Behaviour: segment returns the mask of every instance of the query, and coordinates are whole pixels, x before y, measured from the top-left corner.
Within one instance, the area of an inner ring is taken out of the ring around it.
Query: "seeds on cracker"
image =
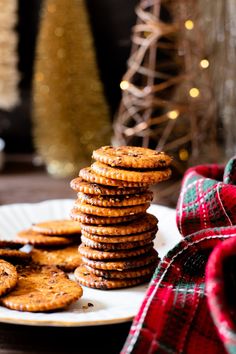
[[[82,295],[83,291],[80,285],[68,279],[64,272],[55,267],[49,266],[42,266],[31,265],[27,266],[17,266],[18,280],[16,287],[13,291],[0,299],[1,304],[6,307],[15,310],[21,311],[38,312],[56,310],[64,308],[78,300]]]
[[[165,153],[142,147],[126,146],[113,147],[111,146],[104,146],[94,151],[93,152],[92,157],[96,160],[111,166],[141,169],[144,168],[161,168],[166,167],[170,165],[172,161],[171,157]]]
[[[73,246],[68,246],[63,248],[55,249],[56,248],[50,249],[40,249],[34,248],[31,253],[32,259],[32,260],[35,264],[44,265],[49,265],[56,266],[65,271],[72,271],[81,264],[81,256],[79,252],[78,251],[78,245],[71,245]]]
[[[6,261],[0,259],[0,296],[1,296],[7,293],[13,289],[16,285],[18,277],[16,269],[13,265]]]

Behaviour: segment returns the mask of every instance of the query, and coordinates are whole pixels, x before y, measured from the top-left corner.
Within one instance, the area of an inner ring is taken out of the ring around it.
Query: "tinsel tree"
[[[137,24],[133,27],[132,49],[128,64],[128,68],[121,82],[122,100],[114,125],[115,134],[113,140],[114,144],[123,144],[147,146],[159,150],[164,150],[174,156],[174,170],[180,178],[187,166],[201,161],[207,158],[208,162],[218,158],[218,153],[216,141],[216,107],[214,99],[212,80],[210,79],[208,53],[205,44],[205,29],[201,20],[201,15],[204,9],[197,0],[141,0],[136,10],[137,14]],[[176,190],[176,184],[168,185],[166,189],[162,188],[162,195],[173,195],[173,191]]]
[[[42,10],[41,25],[38,38],[37,53],[34,77],[33,106],[34,136],[37,150],[45,162],[49,172],[57,176],[63,176],[76,174],[79,168],[89,163],[92,150],[101,145],[109,143],[110,139],[110,124],[108,107],[103,92],[102,82],[99,77],[93,41],[87,11],[84,0],[46,0]]]
[[[19,94],[18,85],[20,77],[17,67],[18,62],[17,49],[18,41],[18,37],[16,32],[15,27],[17,23],[17,0],[0,0],[0,109],[9,110],[19,103]]]

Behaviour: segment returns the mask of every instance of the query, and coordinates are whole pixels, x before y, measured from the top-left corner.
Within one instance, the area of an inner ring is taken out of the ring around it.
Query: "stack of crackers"
[[[79,248],[83,264],[76,269],[74,274],[79,283],[86,286],[99,289],[112,289],[132,286],[143,283],[149,280],[159,260],[158,253],[154,250],[153,243],[157,230],[158,218],[146,212],[152,200],[153,194],[149,189],[150,185],[166,180],[171,176],[171,158],[164,153],[145,148],[124,146],[118,147],[105,146],[93,152],[93,157],[96,161],[90,166],[81,170],[78,178],[71,180],[71,187],[78,193],[78,197],[71,212],[71,219],[81,222],[81,244]]]

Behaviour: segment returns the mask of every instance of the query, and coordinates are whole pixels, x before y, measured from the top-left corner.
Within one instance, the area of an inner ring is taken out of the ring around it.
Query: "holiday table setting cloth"
[[[224,166],[214,165],[204,165],[192,167],[185,173],[176,211],[176,219],[179,230],[184,239],[178,244],[162,259],[153,276],[140,309],[132,324],[128,337],[122,350],[122,354],[135,353],[139,354],[154,353],[212,353],[236,353],[236,237],[236,185],[236,156]]]

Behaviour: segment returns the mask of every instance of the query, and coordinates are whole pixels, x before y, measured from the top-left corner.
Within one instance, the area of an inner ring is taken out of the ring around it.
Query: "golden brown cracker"
[[[66,245],[70,244],[74,242],[74,240],[75,239],[58,236],[47,236],[45,235],[32,230],[33,229],[26,229],[28,230],[23,230],[17,233],[16,237],[15,238],[16,242],[20,243],[21,244],[28,244],[40,246],[53,246]]]
[[[141,233],[123,236],[119,236],[99,235],[91,234],[85,231],[82,231],[82,236],[84,236],[89,239],[95,242],[106,243],[124,243],[140,241],[146,240],[150,238],[155,237],[157,230],[157,228],[154,228],[149,231]]]
[[[70,183],[71,188],[77,192],[80,192],[88,194],[99,195],[127,195],[139,193],[147,191],[147,187],[120,187],[116,187],[104,185],[88,182],[84,180],[80,177],[76,177],[78,178],[73,179]]]
[[[85,266],[88,270],[91,273],[96,275],[97,276],[102,277],[108,279],[114,279],[135,278],[148,275],[152,276],[156,268],[158,263],[158,258],[156,261],[148,265],[139,268],[135,268],[133,269],[120,271],[116,270],[101,270],[97,269],[87,266]]]
[[[119,236],[130,235],[140,233],[154,229],[157,225],[158,220],[154,215],[146,213],[144,216],[137,220],[136,220],[123,224],[107,226],[101,226],[91,225],[81,224],[81,226],[82,230],[87,232],[91,234],[100,235]]]
[[[163,152],[158,151],[143,147],[127,146],[111,147],[113,146],[104,146],[94,151],[92,157],[96,160],[109,165],[112,166],[138,169],[147,168],[161,168],[169,166],[173,160],[170,156]]]
[[[109,261],[105,260],[103,261],[99,260],[95,260],[89,259],[85,257],[82,257],[82,261],[84,264],[96,269],[107,270],[112,270],[121,271],[130,269],[137,268],[150,264],[154,262],[158,259],[158,254],[156,250],[152,249],[148,254],[135,257],[129,258],[122,260],[117,260]]]
[[[64,308],[78,300],[82,295],[83,292],[81,286],[70,280],[68,278],[64,272],[55,267],[49,266],[44,266],[30,265],[28,266],[17,266],[18,280],[16,287],[11,293],[1,298],[1,304],[8,308],[20,311],[39,312],[43,312],[60,309]]]
[[[91,169],[96,173],[104,177],[109,178],[135,183],[142,183],[153,184],[161,182],[169,179],[171,175],[171,169],[167,168],[162,170],[142,170],[142,171],[127,169],[122,169],[109,166],[97,161],[91,165]]]
[[[152,249],[153,245],[152,241],[151,243],[135,249],[122,250],[118,250],[104,251],[93,249],[82,244],[78,248],[81,255],[89,259],[98,260],[107,260],[120,259],[127,258],[136,257],[140,255],[146,254]]]
[[[117,179],[108,178],[94,172],[91,168],[92,167],[88,167],[80,170],[79,175],[81,178],[89,182],[93,183],[102,184],[100,185],[115,186],[120,188],[127,187],[132,187],[130,188],[137,187],[147,187],[148,185],[147,183],[139,182],[120,181]]]
[[[48,220],[50,221],[46,221],[33,224],[31,228],[35,231],[39,233],[41,233],[45,235],[71,235],[80,233],[81,231],[80,223],[72,220]]]
[[[82,243],[86,246],[91,248],[105,251],[118,250],[124,250],[131,249],[144,246],[151,243],[154,238],[154,236],[145,240],[132,242],[111,243],[97,242],[94,241],[82,235],[81,238]]]
[[[85,286],[87,287],[105,290],[123,288],[125,288],[138,285],[146,282],[150,279],[149,275],[141,277],[136,278],[118,279],[106,279],[102,277],[97,276],[91,272],[85,267],[84,266],[80,266],[74,271],[75,278],[80,284]]]
[[[150,205],[150,203],[147,203],[135,206],[119,207],[102,207],[96,206],[82,202],[76,200],[74,206],[72,210],[71,215],[76,214],[76,210],[83,213],[97,216],[108,217],[116,217],[127,216],[144,213],[148,208]]]
[[[81,264],[81,256],[79,252],[78,251],[78,245],[71,245],[73,246],[68,246],[63,248],[55,249],[56,248],[50,249],[40,249],[34,248],[31,253],[32,259],[32,260],[35,264],[44,265],[56,266],[65,271],[72,271]]]
[[[151,202],[153,198],[153,193],[150,191],[149,191],[141,193],[137,193],[133,195],[129,195],[109,196],[99,196],[88,194],[87,194],[80,192],[78,194],[78,200],[82,203],[90,204],[95,206],[106,207],[118,207],[135,206],[147,203],[151,203]]]
[[[72,219],[80,222],[86,224],[98,225],[102,225],[106,224],[106,225],[123,223],[126,222],[139,218],[143,214],[126,215],[128,216],[113,217],[97,216],[89,214],[82,213],[75,209],[73,209],[70,214]]]
[[[1,296],[7,293],[13,289],[16,286],[18,277],[16,269],[13,265],[8,262],[4,260],[0,259],[0,296]]]

